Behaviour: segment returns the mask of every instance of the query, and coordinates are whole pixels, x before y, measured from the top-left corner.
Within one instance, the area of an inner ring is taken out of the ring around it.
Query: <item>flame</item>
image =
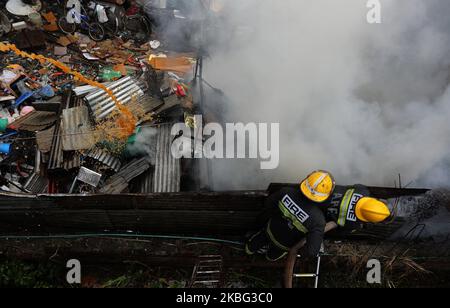
[[[136,128],[136,118],[130,110],[126,106],[122,105],[112,91],[100,83],[85,77],[81,74],[62,63],[54,59],[32,53],[31,54],[20,50],[13,44],[5,44],[0,42],[0,52],[12,52],[21,57],[39,61],[43,65],[47,62],[58,68],[67,74],[74,76],[74,79],[101,89],[106,92],[108,96],[110,96],[119,111],[119,115],[115,119],[117,127],[120,128],[117,137],[119,139],[124,139],[133,134]]]

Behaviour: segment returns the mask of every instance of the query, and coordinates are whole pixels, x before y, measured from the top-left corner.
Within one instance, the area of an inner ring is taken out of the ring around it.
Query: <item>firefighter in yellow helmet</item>
[[[335,187],[335,183],[332,175],[328,172],[319,170],[312,173],[296,187],[285,187],[271,195],[266,200],[266,208],[269,212],[264,222],[266,226],[250,238],[246,245],[246,252],[250,255],[254,254],[267,246],[266,258],[271,261],[276,261],[281,259],[286,256],[290,249],[299,242],[302,238],[306,238],[306,244],[300,253],[303,257],[313,257],[318,255],[323,239],[326,222],[324,214],[320,208],[329,199],[333,192]]]
[[[359,185],[347,186],[336,186],[334,192],[324,208],[327,222],[333,221],[340,227],[356,229],[361,226],[362,223],[380,223],[386,220],[391,214],[387,205],[383,202],[375,198],[371,197],[369,189],[365,186],[357,184]]]
[[[335,184],[334,180],[331,174],[325,171],[316,171],[311,174],[300,184],[301,192],[309,199],[314,202],[321,203],[325,201],[329,198],[331,194],[334,190]]]

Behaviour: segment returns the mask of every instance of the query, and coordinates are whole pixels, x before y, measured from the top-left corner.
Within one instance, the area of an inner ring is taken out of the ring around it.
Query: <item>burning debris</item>
[[[182,54],[169,47],[174,43],[162,35],[165,31],[163,21],[168,18],[179,19],[184,11],[153,1],[94,1],[72,0],[62,1],[10,0],[1,9],[0,20],[1,50],[0,85],[0,174],[3,184],[0,189],[5,192],[36,194],[47,193],[62,194],[139,192],[140,193],[180,191],[181,161],[171,158],[170,151],[171,142],[170,123],[185,122],[185,115],[190,115],[195,107],[192,90],[196,76],[198,52],[185,43]],[[145,176],[151,181],[152,185],[137,185]]]

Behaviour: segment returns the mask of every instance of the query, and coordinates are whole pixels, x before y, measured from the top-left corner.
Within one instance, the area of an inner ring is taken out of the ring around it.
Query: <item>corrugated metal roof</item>
[[[48,169],[49,171],[63,168],[63,162],[64,158],[63,154],[62,145],[61,131],[62,121],[60,118],[57,122],[56,120],[55,129],[53,135],[49,158],[48,161]],[[61,110],[68,108],[72,100],[72,91],[67,91],[64,96],[63,101],[61,104],[61,109],[58,114],[58,117],[60,117],[62,112]]]
[[[164,103],[161,107],[156,110],[157,115],[158,114],[170,111],[175,108],[181,106],[179,105],[183,102],[182,101],[177,95],[172,95],[164,99]]]
[[[64,160],[62,147],[61,130],[61,126],[59,122],[55,127],[50,154],[48,165],[48,170],[62,169],[63,165],[63,158]]]
[[[109,167],[113,170],[117,172],[120,170],[121,165],[121,161],[117,158],[111,155],[106,151],[103,150],[99,148],[94,148],[85,153],[85,156],[89,157],[100,162],[105,165]]]
[[[173,157],[171,152],[171,148],[173,137],[171,134],[171,124],[163,125],[158,129],[159,131],[157,139],[157,143],[156,160],[153,184],[153,192],[157,193],[180,192],[181,165],[180,160]]]
[[[48,188],[48,179],[35,173],[33,173],[24,185],[24,188],[32,193],[37,194],[39,194],[47,192]]]
[[[61,129],[62,135],[62,146],[64,151],[72,151],[90,149],[93,145],[94,147],[95,141],[92,137],[92,131],[93,129],[89,117],[89,110],[87,106],[81,106],[79,107],[71,108],[63,110],[62,117]]]
[[[143,194],[152,193],[153,191],[153,186],[154,172],[153,168],[147,171],[143,174],[133,180],[131,185],[132,187],[132,192],[135,193]]]
[[[125,77],[113,83],[108,87],[122,104],[126,104],[130,103],[133,97],[141,98],[144,94],[143,85],[138,82],[130,77]],[[91,109],[94,117],[97,122],[104,119],[116,109],[115,103],[107,93],[103,90],[99,90],[85,97],[85,101],[87,102]]]
[[[117,175],[122,177],[128,182],[140,175],[146,171],[151,167],[149,158],[147,157],[142,157],[144,158],[136,159],[134,160],[122,168],[121,170]]]
[[[24,130],[33,132],[42,130],[54,124],[57,119],[57,115],[53,112],[37,111],[32,112],[19,118],[9,125],[9,128],[16,130]]]
[[[137,114],[147,114],[152,112],[155,111],[165,104],[163,100],[159,98],[155,98],[148,95],[144,95],[138,99],[134,100],[127,104],[127,106],[132,113]]]
[[[128,183],[135,178],[147,171],[151,167],[149,159],[146,157],[134,160],[126,165],[116,174],[107,180],[106,185],[102,188],[100,190],[101,193],[120,193],[128,188]]]
[[[63,164],[63,168],[66,170],[70,170],[75,169],[81,167],[81,158],[79,153],[74,151],[69,151],[71,152],[63,152],[63,158],[64,156]]]
[[[55,130],[55,126],[54,126],[50,128],[36,133],[36,139],[39,150],[44,153],[50,152],[52,144],[53,137]]]

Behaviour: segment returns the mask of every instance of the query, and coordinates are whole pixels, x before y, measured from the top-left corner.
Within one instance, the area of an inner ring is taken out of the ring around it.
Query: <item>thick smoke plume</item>
[[[210,56],[205,63],[205,79],[226,94],[226,122],[280,122],[280,164],[279,169],[261,172],[258,161],[220,160],[213,162],[214,189],[264,188],[271,182],[296,182],[315,169],[326,169],[334,173],[338,184],[349,184],[360,182],[365,184],[393,186],[398,174],[402,175],[404,184],[413,181],[412,186],[445,187],[450,186],[450,18],[450,2],[446,0],[382,0],[382,24],[368,24],[366,1],[360,0],[337,1],[333,0],[227,0],[222,15],[225,22],[216,28],[215,43],[210,45]]]
[[[158,131],[154,128],[149,127],[145,127],[139,132],[136,135],[134,142],[128,145],[127,149],[129,154],[133,156],[148,156],[152,164],[155,165],[156,161],[157,141],[157,135]]]

